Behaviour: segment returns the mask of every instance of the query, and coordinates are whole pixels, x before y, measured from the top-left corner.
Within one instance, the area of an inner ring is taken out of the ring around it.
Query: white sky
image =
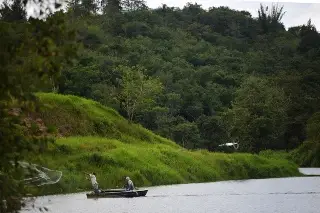
[[[283,0],[279,1],[271,0],[265,0],[261,1],[253,0],[146,0],[148,6],[152,8],[156,8],[162,4],[167,4],[167,6],[179,7],[182,8],[188,2],[195,3],[202,5],[202,7],[206,9],[213,6],[217,7],[220,6],[227,6],[232,9],[241,10],[245,10],[251,13],[253,17],[257,17],[259,8],[261,3],[265,5],[271,6],[272,2],[280,4],[279,6],[283,5],[286,12],[282,20],[286,28],[293,26],[301,25],[307,23],[308,19],[311,18],[312,22],[317,28],[318,32],[320,29],[320,0],[305,0],[301,1],[295,0]]]
[[[284,10],[286,13],[283,18],[282,21],[287,28],[293,26],[301,25],[307,23],[308,19],[311,18],[312,22],[316,27],[319,32],[320,30],[320,0],[283,0],[279,1],[275,0],[264,0],[260,1],[254,0],[146,0],[147,4],[150,8],[156,8],[164,4],[170,7],[178,7],[182,8],[188,2],[201,4],[203,8],[207,9],[212,6],[216,7],[223,6],[227,6],[232,9],[241,10],[245,10],[251,13],[253,17],[257,17],[258,13],[257,12],[261,3],[267,6],[271,6],[272,2],[277,3],[284,6]],[[4,1],[0,0],[0,4]],[[50,0],[48,1],[54,1]]]

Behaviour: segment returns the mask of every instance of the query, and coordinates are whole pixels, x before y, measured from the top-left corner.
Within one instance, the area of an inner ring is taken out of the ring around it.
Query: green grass
[[[37,93],[37,96],[43,106],[37,114],[43,120],[46,125],[56,130],[64,136],[99,136],[121,140],[122,142],[129,143],[139,143],[142,141],[150,143],[157,143],[166,144],[171,146],[178,147],[178,145],[171,141],[157,135],[137,124],[131,124],[114,110],[104,106],[94,101],[71,95],[65,95],[50,93]]]
[[[288,160],[294,162],[301,167],[320,167],[320,143],[315,141],[305,141],[305,142],[295,149],[291,151],[280,151],[268,150],[260,152],[259,155],[267,158],[278,159],[283,159]]]
[[[259,156],[266,157],[266,158],[279,159],[285,159],[290,160],[290,152],[288,152],[284,150],[265,150],[260,152],[259,151]]]
[[[192,151],[186,150],[169,140],[161,137],[138,125],[129,123],[115,111],[96,102],[78,97],[46,93],[37,94],[44,106],[37,114],[53,132],[57,132],[64,137],[59,137],[45,152],[38,156],[30,156],[29,160],[51,169],[63,171],[63,176],[59,183],[31,189],[34,194],[66,193],[91,190],[90,182],[86,180],[83,172],[96,172],[98,181],[101,188],[113,188],[123,186],[123,177],[130,176],[137,187],[156,185],[214,181],[236,179],[280,177],[299,175],[297,165],[283,158],[272,157],[272,158],[249,154],[235,154],[213,153],[204,150]]]
[[[290,159],[292,160],[302,167],[320,167],[320,143],[315,141],[305,141],[304,143],[290,153]]]
[[[114,139],[110,139],[88,136],[90,137],[71,137],[58,139],[54,145],[49,147],[51,148],[36,161],[49,168],[59,170],[63,172],[63,177],[58,184],[46,186],[41,188],[40,194],[77,192],[91,189],[90,182],[86,180],[83,172],[96,172],[99,184],[103,188],[111,188],[123,186],[123,177],[130,176],[138,187],[156,185],[185,183],[196,182],[208,182],[222,180],[256,178],[282,177],[296,175],[300,175],[295,164],[283,159],[269,159],[255,155],[249,154],[234,154],[212,153],[204,151],[189,151],[164,144],[150,144],[146,143],[126,144]]]

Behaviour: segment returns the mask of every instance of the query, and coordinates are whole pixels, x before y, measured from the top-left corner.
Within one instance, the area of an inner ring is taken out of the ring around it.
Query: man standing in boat
[[[132,181],[129,177],[126,177],[126,181],[127,181],[125,188],[126,188],[126,191],[130,191],[134,190],[134,185]]]
[[[92,174],[88,173],[84,173],[88,175],[89,175],[93,189],[95,193],[99,193],[100,192],[96,178],[96,173],[93,172]]]

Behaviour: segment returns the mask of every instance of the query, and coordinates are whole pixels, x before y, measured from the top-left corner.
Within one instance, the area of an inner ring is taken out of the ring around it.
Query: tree
[[[102,0],[101,2],[103,13],[108,15],[110,19],[112,16],[112,15],[120,13],[122,9],[121,0]]]
[[[201,116],[197,121],[198,128],[201,135],[200,135],[202,140],[200,141],[202,142],[201,146],[209,150],[210,151],[214,151],[218,146],[220,144],[228,142],[229,139],[227,133],[227,129],[225,124],[219,116]]]
[[[82,0],[82,3],[81,4],[83,12],[85,12],[86,15],[95,14],[96,14],[96,13],[98,10],[98,5],[96,1],[97,0]]]
[[[146,2],[143,0],[122,0],[121,3],[122,7],[124,11],[132,11],[144,9],[147,9]]]
[[[69,13],[70,11],[74,19],[76,17],[80,17],[82,14],[82,8],[81,1],[79,0],[71,0],[67,1],[67,8]]]
[[[101,3],[102,10],[103,14],[103,22],[102,20],[103,25],[103,29],[105,29],[105,32],[111,33],[114,35],[120,35],[122,32],[122,25],[124,22],[124,15],[121,13],[122,9],[121,0],[102,0]]]
[[[305,141],[297,148],[292,151],[290,156],[292,160],[294,160],[299,166],[306,167],[320,167],[320,135],[319,131],[320,125],[320,112],[315,112],[308,121],[306,127],[307,133],[307,137]]]
[[[300,33],[299,34],[301,38],[301,39],[298,46],[298,51],[301,53],[306,53],[310,51],[311,50],[315,50],[315,54],[317,57],[317,54],[320,55],[320,53],[317,52],[320,47],[320,36],[315,26],[311,23],[311,19],[309,19],[307,25],[303,25],[300,29]]]
[[[71,28],[67,28],[65,16],[62,12],[57,12],[56,14],[48,16],[45,21],[40,19],[30,18],[28,23],[20,22],[11,23],[0,20],[0,71],[1,75],[0,82],[0,164],[0,206],[1,212],[4,208],[4,201],[6,201],[6,212],[14,212],[20,209],[22,202],[22,198],[25,194],[23,178],[24,173],[17,163],[27,155],[39,153],[41,149],[38,147],[46,143],[50,140],[44,136],[31,132],[23,123],[21,117],[27,111],[31,111],[33,106],[36,102],[33,92],[35,91],[37,82],[49,82],[49,79],[55,79],[59,74],[63,66],[70,62],[76,54],[75,35]],[[22,113],[12,112],[12,107],[17,106],[22,108]]]
[[[286,112],[288,104],[288,101],[283,91],[266,80],[255,77],[249,77],[236,92],[236,96],[231,108],[226,112],[226,116],[231,137],[235,137],[239,139],[241,149],[245,151],[250,151],[257,152],[266,149],[279,149],[284,148],[283,139],[285,131],[287,117]]]
[[[272,5],[272,8],[270,12],[268,14],[268,7],[264,8],[262,4],[260,4],[260,10],[258,10],[258,20],[260,24],[260,28],[261,28],[263,34],[266,34],[270,32],[275,32],[279,30],[284,30],[284,27],[281,21],[285,13],[284,11],[283,13],[283,6],[279,8],[278,5]]]
[[[315,112],[308,121],[307,124],[307,135],[309,140],[318,141],[316,142],[320,143],[320,133],[319,128],[320,130],[320,112]]]
[[[96,14],[99,10],[99,4],[98,0],[69,0],[67,1],[67,5],[68,11],[72,13],[73,18],[78,17],[84,16],[88,16],[94,14]]]
[[[148,77],[144,74],[145,70],[143,67],[137,66],[130,67],[124,66],[120,66],[116,68],[122,72],[122,77],[120,85],[121,85],[121,91],[118,97],[119,101],[120,101],[123,108],[126,112],[128,118],[130,122],[133,121],[136,111],[142,107],[147,107],[151,105],[155,104],[155,97],[162,91],[162,86],[161,82],[157,79]]]
[[[182,143],[180,133],[183,125],[187,121],[198,126],[200,138],[195,138],[197,146],[213,150],[219,143],[230,142],[240,134],[242,142],[249,142],[240,146],[246,150],[258,150],[267,147],[292,149],[296,147],[306,139],[306,122],[310,116],[319,110],[319,84],[317,83],[320,64],[317,42],[318,35],[311,22],[304,27],[300,26],[291,28],[288,33],[281,22],[285,12],[282,6],[259,7],[260,18],[253,18],[247,11],[238,11],[225,7],[221,7],[204,10],[197,4],[188,4],[182,8],[170,8],[165,5],[157,9],[151,9],[138,6],[141,1],[130,0],[126,1],[107,0],[104,15],[77,17],[73,24],[79,24],[79,40],[89,57],[81,57],[74,66],[65,70],[60,92],[79,95],[94,99],[119,111],[127,117],[127,112],[124,107],[124,99],[118,94],[122,89],[117,79],[123,79],[123,73],[115,69],[118,65],[127,66],[131,70],[134,65],[146,68],[145,76],[151,79],[156,76],[160,78],[164,88],[154,100],[152,104],[145,104],[136,109],[132,120],[140,123],[145,127],[161,135],[172,139],[176,137],[177,143]],[[234,136],[229,139],[222,116],[228,109],[235,113],[233,118],[240,118],[233,123],[229,120]],[[249,87],[246,79],[251,76],[256,80],[256,90],[253,82]],[[284,114],[279,113],[271,100],[278,104],[278,110],[286,109]],[[280,99],[289,100],[282,105]],[[271,94],[279,94],[278,99]],[[235,128],[243,124],[243,129]],[[241,96],[247,103],[241,102]],[[255,95],[250,95],[252,89]],[[285,129],[284,137],[281,131]],[[266,81],[260,82],[264,77]]]
[[[196,124],[192,122],[185,122],[177,125],[173,128],[173,139],[182,145],[182,147],[186,148],[191,149],[199,148],[199,143],[200,139],[199,130]]]
[[[26,21],[27,17],[27,14],[24,6],[21,0],[14,0],[11,4],[7,1],[4,1],[1,9],[0,10],[0,18],[1,20],[10,22],[15,21]]]

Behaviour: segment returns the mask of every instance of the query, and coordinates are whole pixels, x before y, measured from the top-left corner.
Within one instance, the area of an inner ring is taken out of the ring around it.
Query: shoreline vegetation
[[[100,188],[117,188],[123,186],[124,176],[130,176],[137,187],[144,187],[160,185],[208,182],[227,180],[238,180],[254,178],[272,178],[277,177],[300,176],[298,165],[284,158],[263,156],[257,154],[239,153],[228,153],[211,152],[204,150],[197,150],[191,151],[183,148],[172,141],[161,137],[144,128],[139,125],[128,122],[115,111],[94,101],[70,95],[63,95],[51,93],[37,93],[41,106],[40,110],[32,115],[33,120],[41,120],[44,124],[47,132],[56,137],[55,142],[47,145],[45,151],[36,157],[28,158],[32,162],[53,170],[58,170],[63,172],[61,180],[56,184],[37,187],[28,189],[35,195],[64,194],[91,190],[90,181],[86,180],[83,172],[96,172]]]
[[[164,5],[150,9],[143,0],[115,1],[72,1],[61,11],[62,5],[55,2],[38,1],[35,5],[34,17],[28,15],[26,8],[29,1],[14,0],[1,2],[0,15],[0,47],[3,60],[0,60],[1,83],[0,92],[0,211],[17,212],[23,205],[23,197],[28,193],[35,195],[77,192],[91,189],[90,182],[84,178],[83,172],[96,172],[101,188],[112,188],[122,186],[124,176],[130,176],[138,187],[155,185],[204,182],[253,178],[285,177],[301,175],[297,166],[320,166],[320,97],[320,50],[320,35],[310,18],[306,24],[286,28],[281,20],[285,13],[283,6],[273,5],[269,8],[260,4],[259,17],[254,17],[247,11],[238,11],[224,6],[205,9],[201,5],[188,3],[181,8]],[[240,148],[235,150],[219,147],[226,142],[239,142]],[[52,181],[48,180],[41,171],[34,177],[32,171],[45,169]],[[28,183],[40,186],[46,181],[57,184],[31,188]],[[27,161],[59,172],[27,164]]]

